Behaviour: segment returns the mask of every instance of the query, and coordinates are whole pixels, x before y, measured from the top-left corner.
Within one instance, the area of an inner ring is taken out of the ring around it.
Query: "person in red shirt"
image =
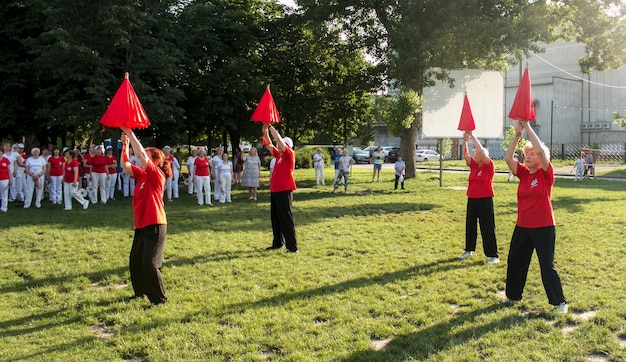
[[[48,178],[50,185],[50,199],[53,204],[62,204],[62,190],[63,170],[65,162],[64,158],[60,153],[60,149],[58,146],[54,146],[53,151],[53,155],[48,158]]]
[[[494,194],[493,187],[493,182],[495,171],[494,162],[490,159],[488,150],[483,147],[472,132],[465,132],[464,137],[464,158],[468,167],[470,167],[470,174],[468,180],[467,196],[465,245],[465,249],[458,259],[465,259],[471,256],[474,252],[476,248],[477,238],[477,222],[480,222],[480,228],[483,245],[483,250],[488,259],[488,264],[495,264],[499,262],[495,230],[495,223],[493,199]],[[475,157],[471,156],[468,150],[468,140],[471,136],[475,148],[473,150]]]
[[[103,146],[98,146],[95,151],[95,155],[91,157],[90,161],[87,162],[91,167],[91,175],[93,190],[94,188],[92,203],[97,203],[98,190],[100,194],[100,200],[102,204],[106,204],[107,200],[107,183],[109,179],[109,171],[107,167],[107,159],[103,151]]]
[[[95,146],[92,145],[87,151],[82,158],[81,162],[83,167],[83,171],[86,183],[87,189],[93,188],[92,184],[91,169],[91,159],[95,154]],[[96,202],[94,192],[90,192],[89,197],[92,203]]]
[[[274,127],[264,124],[262,132],[263,136],[262,143],[273,155],[276,159],[275,165],[271,179],[270,184],[271,218],[273,233],[273,240],[272,245],[266,250],[281,249],[284,243],[288,252],[294,253],[298,252],[298,246],[295,225],[292,212],[292,192],[296,190],[296,185],[293,177],[293,173],[295,166],[295,154],[292,149],[293,147],[293,141],[288,137],[283,138]],[[270,132],[276,143],[276,148],[272,143],[269,134]]]
[[[12,182],[10,175],[11,161],[8,154],[5,158],[3,148],[0,148],[0,201],[1,199],[0,208],[0,212],[7,212],[8,210],[9,187],[11,186]]]
[[[161,150],[151,147],[144,149],[140,142],[130,128],[123,127],[121,136],[122,146],[122,167],[136,182],[132,203],[133,209],[135,232],[129,260],[130,274],[135,297],[147,296],[151,303],[155,305],[166,303],[165,289],[161,272],[167,227],[167,220],[162,196],[165,180],[173,174],[169,163],[165,159]],[[142,166],[141,168],[131,164],[128,156],[129,141],[136,156]]]
[[[115,200],[114,196],[115,192],[115,188],[117,181],[117,160],[113,153],[113,147],[110,145],[106,147],[106,154],[105,156],[107,160],[107,165],[108,177],[106,190],[107,200]]]
[[[554,181],[554,169],[550,161],[549,149],[543,145],[534,131],[527,122],[519,120],[515,136],[505,155],[505,160],[512,173],[520,179],[517,194],[518,208],[516,225],[512,236],[507,263],[506,294],[508,301],[513,302],[521,300],[533,251],[536,250],[541,272],[542,281],[550,304],[556,306],[559,313],[566,313],[568,309],[567,302],[563,294],[561,280],[554,266],[555,240],[555,224],[551,200],[551,192]],[[524,130],[527,132],[529,142],[523,147],[524,159],[524,165],[514,160],[513,155]]]
[[[211,169],[213,165],[211,160],[206,155],[206,150],[203,146],[198,149],[198,156],[195,158],[193,171],[190,177],[195,186],[194,186],[197,196],[198,205],[212,205],[211,200],[211,184],[210,179]],[[203,195],[203,190],[204,192],[204,198]]]
[[[89,205],[89,201],[84,199],[82,195],[79,193],[80,177],[78,159],[82,158],[79,150],[72,151],[67,149],[64,153],[65,162],[64,167],[63,194],[65,210],[72,210],[72,197],[78,201],[82,205],[83,209],[87,209]]]

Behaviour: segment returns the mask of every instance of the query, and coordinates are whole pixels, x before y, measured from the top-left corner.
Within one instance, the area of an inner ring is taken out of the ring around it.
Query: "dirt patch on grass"
[[[94,325],[90,327],[90,329],[96,336],[97,337],[101,339],[106,339],[114,336],[114,333],[105,326],[104,324],[100,323],[101,324]]]
[[[393,339],[393,337],[388,337],[388,338],[381,340],[373,340],[371,344],[371,348],[375,351],[384,351],[387,346]]]

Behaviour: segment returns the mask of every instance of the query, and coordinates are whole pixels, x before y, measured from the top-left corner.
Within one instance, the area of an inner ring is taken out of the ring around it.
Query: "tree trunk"
[[[405,176],[406,179],[415,178],[416,174],[415,159],[415,152],[418,133],[420,114],[418,110],[414,114],[414,119],[409,128],[404,130],[401,135],[401,144],[400,146],[402,155],[406,165],[406,169]]]

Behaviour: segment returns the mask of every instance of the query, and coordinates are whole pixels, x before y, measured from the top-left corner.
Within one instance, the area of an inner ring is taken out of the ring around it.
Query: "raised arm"
[[[528,122],[521,122],[523,127],[526,131],[530,141],[532,143],[535,154],[538,160],[541,167],[544,171],[548,171],[549,166],[550,162],[545,152],[541,142],[539,138],[532,128]]]
[[[132,168],[132,164],[129,159],[129,138],[126,133],[122,132],[121,137],[122,144],[121,157],[121,165],[124,170],[130,177],[134,177],[134,174]]]
[[[470,137],[472,138],[473,142],[476,152],[476,157],[480,158],[484,164],[490,163],[489,162],[489,157],[487,156],[487,152],[486,150],[472,132],[470,132]]]
[[[522,135],[523,127],[519,121],[515,130],[515,135],[505,154],[505,161],[513,174],[517,175],[517,167],[518,163],[513,157],[518,145]]]
[[[146,169],[148,164],[149,158],[144,148],[131,129],[126,127],[122,127],[122,131],[127,135],[134,153],[141,165],[143,169]]]
[[[471,157],[469,153],[468,140],[470,135],[468,131],[464,132],[464,146],[463,157],[465,161],[467,166],[470,166],[471,162]]]
[[[276,146],[280,152],[284,152],[286,147],[286,145],[283,140],[281,136],[278,132],[273,126],[269,126],[269,131],[274,139],[276,143]]]

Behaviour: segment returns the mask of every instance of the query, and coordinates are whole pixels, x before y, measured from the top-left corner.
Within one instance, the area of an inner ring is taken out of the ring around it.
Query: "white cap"
[[[106,147],[106,151],[107,150],[114,148],[110,145],[107,145]]]
[[[284,143],[288,146],[293,149],[293,143],[292,139],[288,137],[284,137],[283,140]]]
[[[63,153],[68,150],[68,147],[63,147],[62,152]]]
[[[171,149],[169,145],[167,145],[162,148],[164,149]]]
[[[23,149],[24,148],[24,144],[23,143],[19,143],[17,144],[18,148],[22,148]]]

